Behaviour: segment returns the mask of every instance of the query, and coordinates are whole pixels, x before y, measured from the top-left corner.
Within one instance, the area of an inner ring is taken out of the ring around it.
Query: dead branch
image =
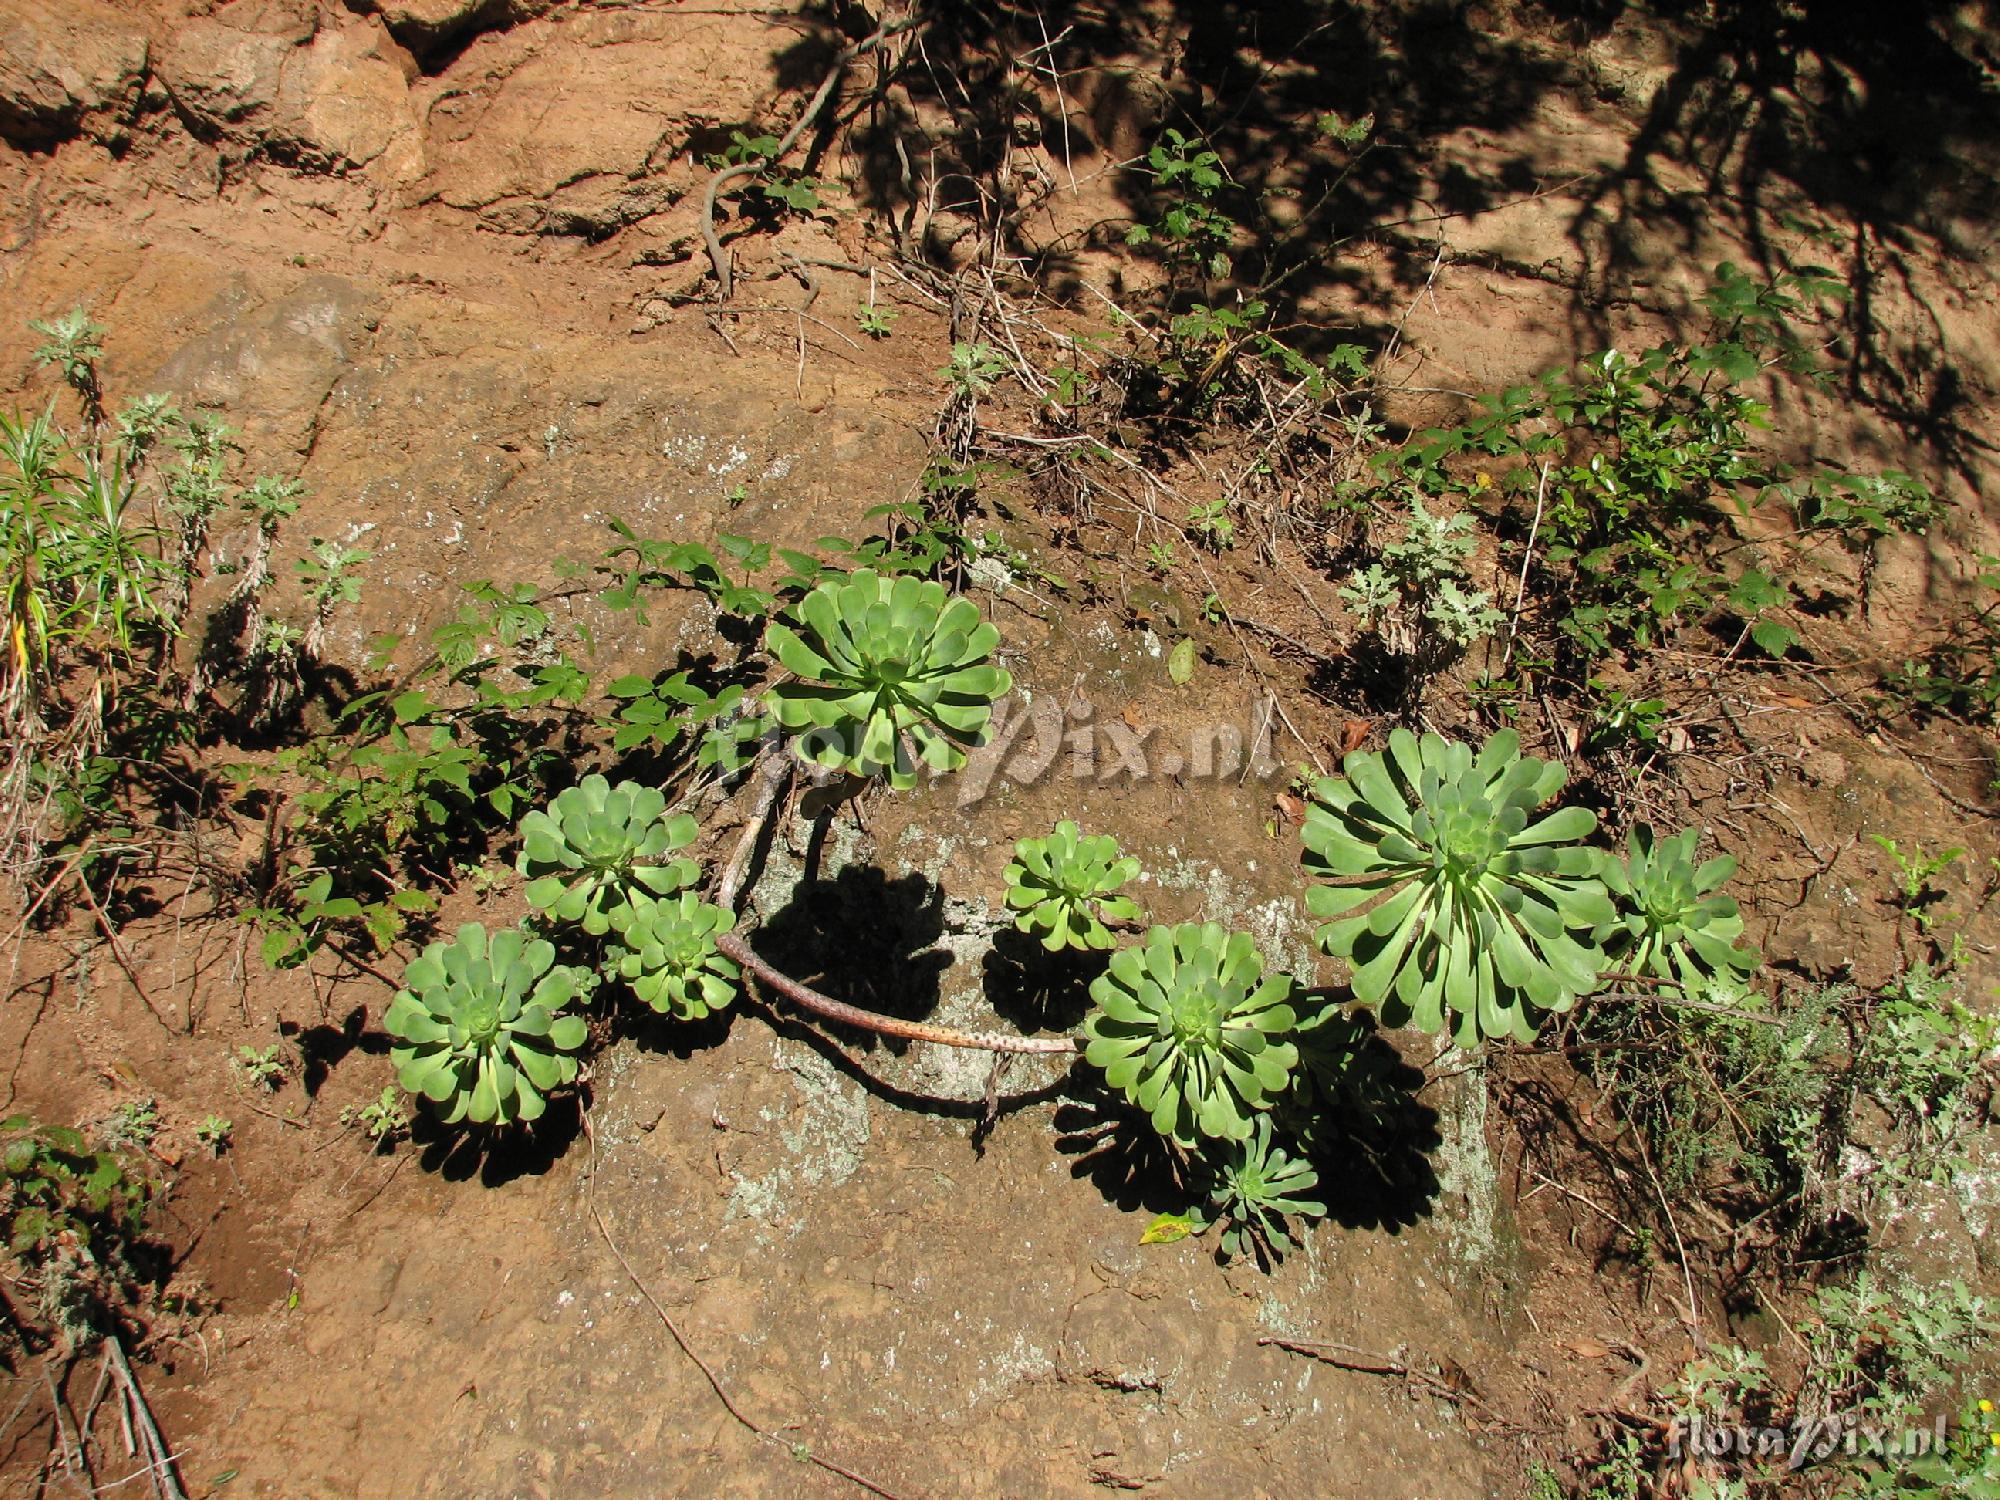
[[[1016,1054],[1065,1054],[1079,1050],[1074,1037],[1027,1037],[998,1033],[975,1033],[887,1016],[843,1003],[785,975],[757,955],[740,932],[731,931],[717,937],[716,948],[761,983],[805,1009],[828,1020],[893,1037],[967,1049]],[[734,911],[739,906],[745,877],[756,845],[791,777],[790,765],[778,756],[759,769],[759,791],[749,818],[716,887],[716,903]]]
[[[1465,1384],[1456,1384],[1398,1359],[1335,1342],[1309,1341],[1276,1336],[1260,1336],[1258,1345],[1277,1347],[1344,1370],[1402,1380],[1410,1391],[1419,1390],[1455,1405],[1467,1405],[1477,1408],[1493,1424],[1518,1431],[1530,1430],[1500,1414]]]
[[[881,1015],[835,1000],[782,974],[756,955],[741,935],[731,932],[717,938],[717,949],[773,990],[823,1018],[885,1035],[971,1050],[1024,1054],[1064,1054],[1079,1050],[1073,1037],[1028,1037],[996,1033],[974,1033]]]
[[[106,1357],[122,1391],[125,1404],[137,1433],[140,1456],[146,1460],[148,1473],[161,1500],[188,1500],[174,1468],[174,1456],[163,1440],[156,1422],[133,1374],[117,1336],[104,1339]]]

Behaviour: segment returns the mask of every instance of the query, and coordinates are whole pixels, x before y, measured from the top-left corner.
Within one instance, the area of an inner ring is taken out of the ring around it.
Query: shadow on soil
[[[443,1125],[427,1110],[415,1110],[411,1130],[411,1140],[419,1149],[420,1168],[454,1182],[477,1178],[484,1187],[501,1187],[521,1177],[544,1175],[565,1155],[582,1132],[585,1104],[580,1094],[552,1098],[544,1117],[523,1128],[495,1131]]]
[[[2000,155],[2000,93],[1992,89],[1994,0],[1928,0],[1887,8],[1857,0],[1654,0],[1518,0],[1513,5],[1424,0],[1245,0],[1124,7],[1051,0],[1039,6],[940,6],[893,66],[871,58],[843,116],[823,119],[804,166],[813,173],[836,139],[854,154],[857,198],[886,222],[904,253],[950,267],[981,251],[1018,265],[1051,297],[1102,312],[1084,286],[1087,251],[1153,261],[1168,278],[1170,312],[1262,300],[1285,341],[1315,358],[1342,342],[1380,348],[1449,248],[1452,221],[1556,191],[1572,204],[1560,258],[1508,270],[1562,287],[1577,348],[1609,343],[1615,305],[1643,296],[1662,247],[1702,254],[1708,225],[1730,228],[1767,278],[1796,257],[1830,265],[1852,289],[1841,346],[1832,351],[1851,400],[1868,406],[1974,485],[1989,445],[1971,428],[1971,399],[1939,314],[1917,291],[1916,264],[1974,254],[2000,209],[1994,173],[1964,168]],[[1206,204],[1232,224],[1216,260],[1161,225],[1192,200],[1185,174],[1165,181],[1144,156],[1169,128],[1216,153],[1225,177]],[[1463,133],[1479,131],[1488,146],[1538,140],[1536,126],[1553,102],[1575,113],[1624,114],[1602,163],[1569,183],[1529,144],[1467,157]],[[1057,233],[1042,209],[1071,179],[1108,179],[1127,212]],[[807,88],[850,34],[822,22],[818,34],[789,38],[771,57],[778,86]],[[1315,326],[1331,292],[1357,311],[1348,327]],[[1023,171],[1020,146],[1040,143],[1061,169]],[[1365,242],[1388,257],[1390,275],[1340,247]],[[865,32],[859,6],[835,9]]]

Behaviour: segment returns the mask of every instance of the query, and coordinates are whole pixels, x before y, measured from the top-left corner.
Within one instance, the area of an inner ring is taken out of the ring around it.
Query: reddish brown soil
[[[622,1041],[594,1062],[588,1135],[560,1108],[528,1146],[485,1158],[432,1127],[381,1156],[339,1118],[388,1082],[382,978],[324,954],[308,971],[266,972],[241,927],[191,882],[150,890],[120,921],[125,973],[89,917],[17,936],[0,1028],[8,1110],[92,1122],[130,1098],[159,1101],[176,1314],[157,1316],[139,1371],[192,1496],[822,1495],[854,1487],[793,1455],[794,1443],[903,1495],[1144,1493],[1462,1497],[1519,1493],[1528,1461],[1590,1446],[1589,1417],[1688,1354],[1679,1265],[1606,1259],[1622,1195],[1591,1150],[1614,1131],[1567,1064],[1517,1059],[1486,1082],[1398,1037],[1421,1083],[1388,1175],[1329,1185],[1334,1215],[1274,1274],[1217,1265],[1207,1244],[1138,1245],[1162,1200],[1049,1063],[1016,1065],[991,1134],[977,1131],[986,1060],[826,1039],[751,1004],[716,1025]],[[24,319],[81,303],[107,327],[106,384],[219,405],[244,432],[246,471],[298,474],[311,494],[294,531],[370,548],[362,605],[337,617],[330,657],[356,664],[370,635],[434,624],[469,579],[556,583],[555,559],[599,554],[608,514],[659,537],[739,532],[799,546],[908,496],[925,462],[953,334],[946,314],[889,274],[891,211],[874,206],[862,120],[836,130],[814,170],[846,188],[815,221],[734,236],[739,310],[721,319],[703,305],[699,154],[794,111],[824,64],[816,21],[670,5],[0,0],[1,86],[20,116],[0,150],[0,380],[12,405],[47,399]],[[1781,413],[1782,444],[1921,472],[1952,506],[1931,535],[1884,544],[1863,616],[1825,622],[1816,671],[1717,679],[1715,652],[1669,651],[1632,667],[1632,684],[1684,703],[1689,746],[1622,789],[1635,805],[1699,821],[1740,858],[1752,934],[1776,963],[1879,983],[1899,964],[1888,859],[1864,834],[1969,847],[1947,904],[1971,910],[1990,879],[1992,740],[1943,725],[1868,733],[1837,701],[1933,631],[1995,535],[1991,464],[2000,322],[1982,137],[1948,111],[1906,171],[1846,192],[1830,150],[1761,176],[1714,115],[1755,94],[1697,79],[1677,37],[1631,19],[1591,35],[1536,8],[1480,7],[1430,44],[1405,28],[1369,75],[1410,162],[1300,308],[1331,325],[1400,328],[1390,416],[1416,424],[1597,345],[1685,327],[1706,266],[1756,257],[1792,210],[1838,227],[1875,293],[1847,389]],[[1013,839],[1071,815],[1146,861],[1152,918],[1245,921],[1287,962],[1315,969],[1277,781],[1055,776],[961,808],[953,785],[871,802],[793,901],[805,825],[783,831],[755,905],[809,971],[844,975],[855,999],[982,1025],[1072,1025],[1021,998],[991,914]],[[1012,542],[1077,589],[987,602],[1032,693],[1083,696],[1162,748],[1213,722],[1253,725],[1267,684],[1290,715],[1278,758],[1328,762],[1365,705],[1318,674],[1355,632],[1294,538],[1189,564],[1163,588],[1140,565],[1157,523],[1106,501],[1079,527],[1022,483],[987,497]],[[1047,242],[1124,212],[1109,165],[1144,148],[1199,25],[1161,3],[1120,34],[1128,51],[1065,60],[1071,160],[1053,130],[1008,158],[1045,196],[1032,229]],[[2000,1286],[1980,1220],[1947,1192],[1882,1231],[1902,1263]],[[703,628],[666,610],[645,629],[580,597],[608,673],[648,670]],[[1429,1384],[1313,1363],[1266,1338],[1330,1341],[1442,1373]],[[51,1431],[44,1406],[5,1431],[0,1470],[35,1494]],[[1270,90],[1361,113],[1320,64],[1271,62]],[[1153,626],[1164,609],[1208,648],[1191,684],[1171,683]],[[451,896],[441,922],[520,915],[518,881]],[[855,330],[870,282],[816,262],[876,265],[875,296],[902,314],[886,341]],[[1968,996],[2000,981],[1985,911],[1966,924]],[[266,1094],[230,1066],[237,1049],[278,1044],[291,1073]],[[665,1313],[772,1442],[750,1436],[668,1334]],[[254,855],[256,822],[224,812],[204,834],[224,861]],[[1552,708],[1522,724],[1543,754],[1572,753],[1575,727]],[[1841,72],[1746,108],[1745,138]],[[191,1131],[211,1111],[235,1121],[232,1149],[211,1161]],[[1187,601],[1212,588],[1246,629],[1201,628]],[[1117,234],[1084,242],[1075,275],[1110,277]],[[1191,498],[1216,492],[1198,455],[1160,477]],[[1437,728],[1471,722],[1444,694]]]

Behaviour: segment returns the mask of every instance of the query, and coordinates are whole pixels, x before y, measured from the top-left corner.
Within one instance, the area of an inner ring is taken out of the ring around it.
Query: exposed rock
[[[317,25],[310,8],[283,0],[238,0],[208,17],[187,20],[173,28],[159,64],[160,76],[188,124],[204,137],[235,133],[235,128],[269,114],[276,106],[285,60],[313,37]]]
[[[341,277],[318,275],[306,278],[289,293],[253,312],[240,311],[241,291],[222,293],[215,309],[216,331],[184,347],[156,374],[156,383],[181,395],[185,405],[219,405],[267,451],[282,447],[301,453],[310,448],[324,400],[375,322],[376,296]]]
[[[107,138],[128,118],[147,72],[148,46],[145,34],[129,26],[116,9],[97,0],[11,0],[0,17],[0,137],[31,148],[51,145],[88,129]],[[106,129],[97,129],[96,117],[103,117]]]
[[[711,81],[714,119],[745,120],[758,115],[765,43],[753,33],[720,21],[586,13],[565,25],[562,48],[517,48],[489,84],[470,93],[440,98],[429,119],[430,196],[450,207],[474,211],[487,229],[514,234],[573,234],[595,239],[662,210],[682,189],[661,181],[687,143],[691,121],[660,79],[690,74]]]
[[[427,67],[451,48],[481,31],[512,25],[552,10],[557,0],[358,0],[357,8],[379,13],[392,36]]]
[[[334,168],[366,166],[388,155],[389,176],[404,181],[421,173],[422,157],[417,121],[410,102],[403,53],[373,26],[320,30],[308,47],[297,51],[285,62],[278,98],[278,118],[273,127],[274,142],[317,165]]]
[[[224,140],[287,162],[336,173],[381,162],[390,180],[407,180],[421,173],[423,159],[417,119],[407,93],[415,62],[376,24],[319,27],[311,9],[298,0],[238,0],[210,18],[191,20],[176,28],[161,65],[162,77],[189,127],[204,138]]]

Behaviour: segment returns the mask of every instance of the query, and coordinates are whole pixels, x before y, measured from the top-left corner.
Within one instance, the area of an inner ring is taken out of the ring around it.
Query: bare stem
[[[882,1015],[833,999],[775,969],[753,951],[742,933],[732,931],[717,937],[716,948],[760,982],[810,1012],[833,1021],[890,1036],[973,1050],[1020,1054],[1065,1054],[1079,1050],[1074,1037],[1028,1037],[999,1033],[974,1033]],[[747,823],[716,887],[715,901],[734,912],[740,905],[749,864],[760,837],[791,778],[790,764],[780,755],[760,767],[758,792]]]
[[[886,1016],[855,1007],[827,996],[782,974],[756,955],[742,936],[732,931],[717,938],[717,949],[772,989],[806,1009],[826,1019],[891,1036],[972,1050],[1026,1054],[1059,1054],[1077,1051],[1076,1039],[1068,1036],[1028,1037],[998,1033],[974,1033]]]

